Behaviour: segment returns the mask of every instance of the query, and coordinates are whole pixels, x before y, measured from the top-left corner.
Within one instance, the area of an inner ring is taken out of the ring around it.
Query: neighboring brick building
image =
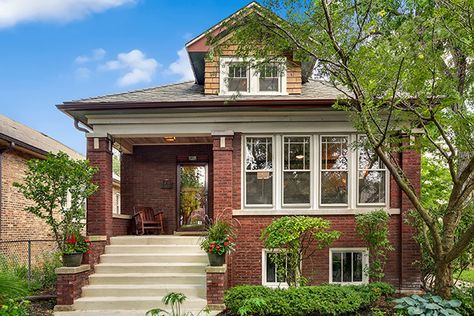
[[[364,269],[369,261],[364,244],[355,231],[354,215],[384,207],[390,214],[390,238],[395,250],[389,254],[385,279],[400,289],[419,289],[419,270],[415,264],[419,257],[419,249],[413,238],[413,228],[404,220],[411,205],[378,158],[368,165],[371,154],[351,146],[359,137],[346,112],[334,110],[331,105],[344,96],[327,82],[310,79],[312,68],[287,56],[276,59],[259,73],[251,62],[234,56],[235,47],[224,42],[221,55],[208,57],[207,34],[221,32],[219,24],[186,44],[195,76],[195,82],[187,82],[63,103],[58,109],[93,129],[87,136],[88,156],[93,164],[101,168],[96,180],[102,187],[88,202],[88,218],[95,226],[89,226],[88,234],[110,236],[123,234],[126,223],[111,217],[109,196],[112,146],[122,151],[122,213],[131,215],[136,206],[150,206],[165,213],[165,233],[202,228],[202,217],[221,218],[238,222],[237,250],[228,261],[228,281],[231,286],[242,284],[261,284],[278,287],[276,268],[270,261],[260,239],[261,230],[279,216],[290,215],[319,216],[329,220],[333,228],[342,232],[341,238],[328,248],[317,251],[313,258],[303,262],[303,269],[310,278],[310,283],[367,283]],[[420,153],[404,149],[396,157],[418,191],[420,178]],[[199,202],[189,211],[189,198],[192,194]],[[259,11],[259,4],[253,3],[242,10]]]
[[[13,240],[26,240],[30,239],[39,240],[51,240],[53,237],[49,227],[43,220],[23,210],[30,202],[26,200],[20,192],[13,185],[14,182],[21,182],[27,169],[27,161],[31,159],[44,159],[49,151],[55,153],[62,151],[69,155],[73,159],[85,159],[85,157],[63,144],[42,133],[28,127],[0,114],[0,230],[0,241]],[[114,195],[120,195],[120,179],[117,177],[114,177]]]

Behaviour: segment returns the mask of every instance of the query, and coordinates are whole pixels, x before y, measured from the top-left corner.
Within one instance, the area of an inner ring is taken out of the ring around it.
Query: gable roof
[[[263,101],[263,100],[288,102],[289,100],[300,101],[320,101],[320,103],[332,104],[339,98],[344,97],[344,94],[328,82],[320,80],[315,80],[311,79],[302,86],[302,93],[298,95],[288,95],[284,96],[280,95],[238,95],[235,97],[219,95],[204,95],[204,91],[203,86],[190,82],[185,82],[160,86],[121,93],[94,97],[64,103],[65,107],[69,104],[89,104],[112,103],[125,103],[129,104],[136,103],[161,103],[176,104],[184,102],[209,102],[218,101],[237,104],[240,102],[248,100]]]
[[[69,155],[72,159],[85,159],[85,157],[79,153],[67,146],[43,133],[40,132],[0,114],[0,140],[10,143],[14,143],[15,145],[36,153],[44,157],[48,152],[57,153],[60,151],[64,152]]]

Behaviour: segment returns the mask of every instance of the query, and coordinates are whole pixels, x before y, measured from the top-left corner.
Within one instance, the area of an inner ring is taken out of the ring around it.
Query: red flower
[[[225,243],[224,241],[224,246],[228,246],[229,244],[229,242],[227,240]]]
[[[76,244],[77,241],[76,240],[74,234],[71,234],[67,239],[67,243],[70,244]]]
[[[213,248],[215,247],[215,244],[210,244],[210,247]]]
[[[209,249],[208,252],[212,252],[212,249]]]

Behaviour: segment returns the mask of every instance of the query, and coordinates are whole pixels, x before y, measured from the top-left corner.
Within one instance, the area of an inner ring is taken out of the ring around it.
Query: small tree
[[[388,238],[389,234],[388,223],[389,219],[389,215],[385,210],[381,209],[366,213],[356,215],[356,230],[358,234],[366,243],[369,251],[370,265],[366,271],[371,281],[381,281],[384,276],[384,269],[387,257],[387,252],[394,250]]]
[[[302,273],[302,261],[312,256],[316,250],[329,246],[332,242],[340,237],[340,232],[334,230],[330,230],[330,222],[321,218],[304,216],[287,216],[275,220],[267,227],[262,232],[261,238],[266,249],[279,255],[271,256],[271,260],[278,266],[278,273],[285,277],[290,286],[304,285],[307,282]]]
[[[84,227],[83,220],[85,217],[85,200],[96,191],[97,186],[92,183],[92,178],[96,171],[96,168],[90,166],[88,161],[76,160],[70,159],[67,154],[60,152],[57,154],[49,154],[45,160],[33,159],[27,162],[28,169],[22,183],[14,183],[14,186],[18,188],[25,198],[33,202],[31,206],[25,207],[24,210],[42,219],[50,226],[60,250],[65,252],[65,243],[67,236],[71,233],[77,233]]]

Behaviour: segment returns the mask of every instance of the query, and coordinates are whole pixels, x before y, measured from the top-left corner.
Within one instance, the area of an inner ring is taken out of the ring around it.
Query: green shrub
[[[4,272],[0,272],[0,305],[4,304],[4,303],[10,299],[16,299],[27,294],[28,293],[27,284],[21,279],[13,274]]]
[[[398,311],[396,315],[420,315],[433,316],[437,315],[454,316],[463,316],[456,311],[461,305],[461,301],[457,300],[445,300],[438,296],[434,296],[430,294],[427,294],[422,297],[415,295],[394,300],[397,304],[394,308]]]
[[[5,304],[0,307],[0,316],[28,316],[30,315],[29,310],[30,301],[18,301],[13,299],[9,299],[8,301],[4,303]]]
[[[453,299],[457,299],[457,300],[461,301],[462,305],[459,307],[458,311],[463,315],[474,315],[474,287],[463,287],[465,288],[458,289],[454,289],[453,292]]]
[[[366,309],[380,298],[392,294],[394,291],[393,287],[384,283],[375,283],[370,285],[352,286],[326,285],[316,286],[308,286],[296,288],[292,287],[287,289],[274,289],[261,286],[240,286],[229,289],[225,294],[224,301],[228,309],[234,314],[243,316],[246,315],[257,315],[261,316],[270,315],[352,315],[364,309]]]

